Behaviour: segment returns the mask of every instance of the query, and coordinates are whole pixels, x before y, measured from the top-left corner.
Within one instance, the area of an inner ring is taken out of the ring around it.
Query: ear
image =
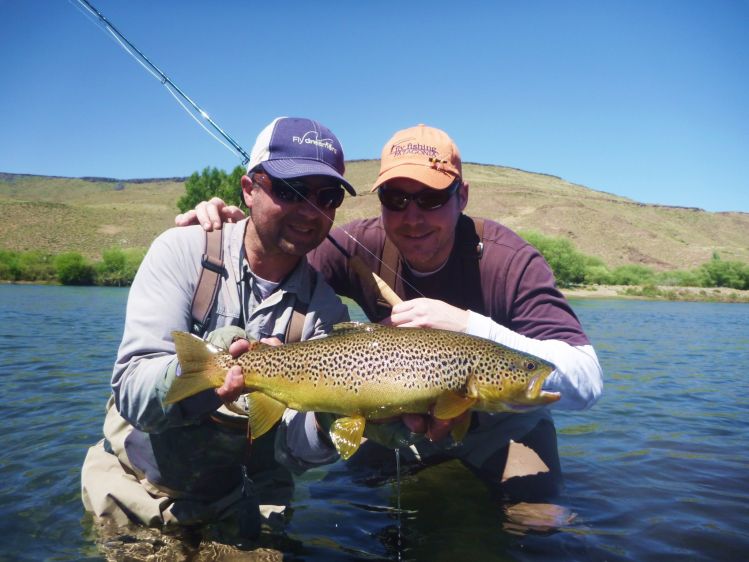
[[[243,175],[241,179],[242,194],[242,198],[247,208],[253,207],[251,203],[253,195],[253,182],[247,175]]]
[[[467,205],[468,200],[469,186],[468,182],[464,181],[458,190],[457,194],[458,196],[460,209],[461,213]]]

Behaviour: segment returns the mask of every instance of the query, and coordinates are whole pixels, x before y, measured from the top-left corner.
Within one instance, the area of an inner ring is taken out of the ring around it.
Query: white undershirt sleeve
[[[466,333],[488,339],[520,351],[531,354],[554,364],[556,368],[546,380],[542,389],[560,393],[562,398],[551,407],[569,410],[582,410],[591,407],[598,399],[602,393],[603,379],[602,370],[592,345],[573,346],[560,340],[538,340],[521,335],[495,322],[491,318],[469,311],[469,318]]]

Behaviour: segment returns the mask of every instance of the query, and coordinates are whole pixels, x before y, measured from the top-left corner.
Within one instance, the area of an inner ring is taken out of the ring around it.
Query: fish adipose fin
[[[452,391],[447,391],[438,396],[433,411],[433,415],[439,419],[451,419],[459,416],[474,405],[478,398],[478,392],[476,380],[473,375],[469,375],[464,387],[460,392]]]
[[[215,357],[222,352],[207,342],[192,334],[185,332],[172,331],[181,373],[174,380],[164,400],[164,404],[171,404],[208,389],[221,387],[225,379],[226,369],[218,366]]]
[[[341,457],[346,460],[352,456],[357,451],[360,446],[366,424],[364,416],[352,416],[350,417],[342,417],[335,420],[331,426],[329,433],[332,441]]]
[[[282,416],[286,408],[286,405],[260,392],[253,392],[248,395],[249,409],[250,436],[254,439],[258,438],[269,431],[278,421]]]

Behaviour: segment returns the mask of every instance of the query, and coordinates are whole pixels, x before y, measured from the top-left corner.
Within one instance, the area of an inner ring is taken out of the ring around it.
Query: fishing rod
[[[102,23],[104,27],[133,58],[143,66],[146,70],[160,81],[194,120],[215,139],[230,150],[234,151],[243,158],[243,165],[247,165],[250,159],[249,155],[238,143],[213,121],[209,115],[202,109],[188,96],[163,72],[154,64],[134,45],[100,12],[87,0],[75,0]],[[202,123],[185,105],[182,100],[188,103],[198,115],[202,118],[232,146],[229,147]]]
[[[87,0],[74,0],[89,13],[97,18],[108,32],[112,35],[123,48],[128,53],[150,73],[161,82],[188,114],[207,132],[216,140],[231,151],[242,157],[242,163],[245,167],[250,162],[250,156],[238,143],[213,121],[209,115],[202,109],[154,64],[133,44],[97,9]],[[349,264],[365,285],[373,288],[378,291],[386,302],[393,306],[402,301],[388,285],[374,272],[366,266],[358,256],[353,256],[340,245],[333,237],[328,234],[327,239],[349,260]],[[389,266],[383,262],[352,235],[343,229],[342,230],[347,236],[381,263],[389,268]],[[224,138],[229,145],[219,138],[196,117],[196,113],[208,123],[214,131]],[[321,213],[326,216],[314,203],[305,197],[305,200]],[[193,108],[194,112],[186,106],[183,100]]]

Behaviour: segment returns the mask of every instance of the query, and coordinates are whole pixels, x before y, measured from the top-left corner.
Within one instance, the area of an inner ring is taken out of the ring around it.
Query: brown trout
[[[207,389],[221,387],[228,369],[236,363],[243,368],[245,387],[248,392],[250,433],[257,438],[273,427],[287,407],[300,411],[326,412],[341,415],[330,428],[331,438],[342,458],[348,459],[360,445],[366,421],[382,419],[405,413],[431,413],[439,419],[451,419],[470,409],[489,412],[525,412],[559,400],[560,394],[542,390],[543,381],[555,367],[544,360],[485,339],[451,331],[416,328],[390,328],[375,324],[344,323],[337,325],[329,337],[277,346],[253,343],[251,349],[236,359],[195,336],[184,332],[172,332],[182,373],[175,380],[165,399],[168,405]],[[469,416],[466,423],[454,430],[453,435],[458,442],[468,429]]]

